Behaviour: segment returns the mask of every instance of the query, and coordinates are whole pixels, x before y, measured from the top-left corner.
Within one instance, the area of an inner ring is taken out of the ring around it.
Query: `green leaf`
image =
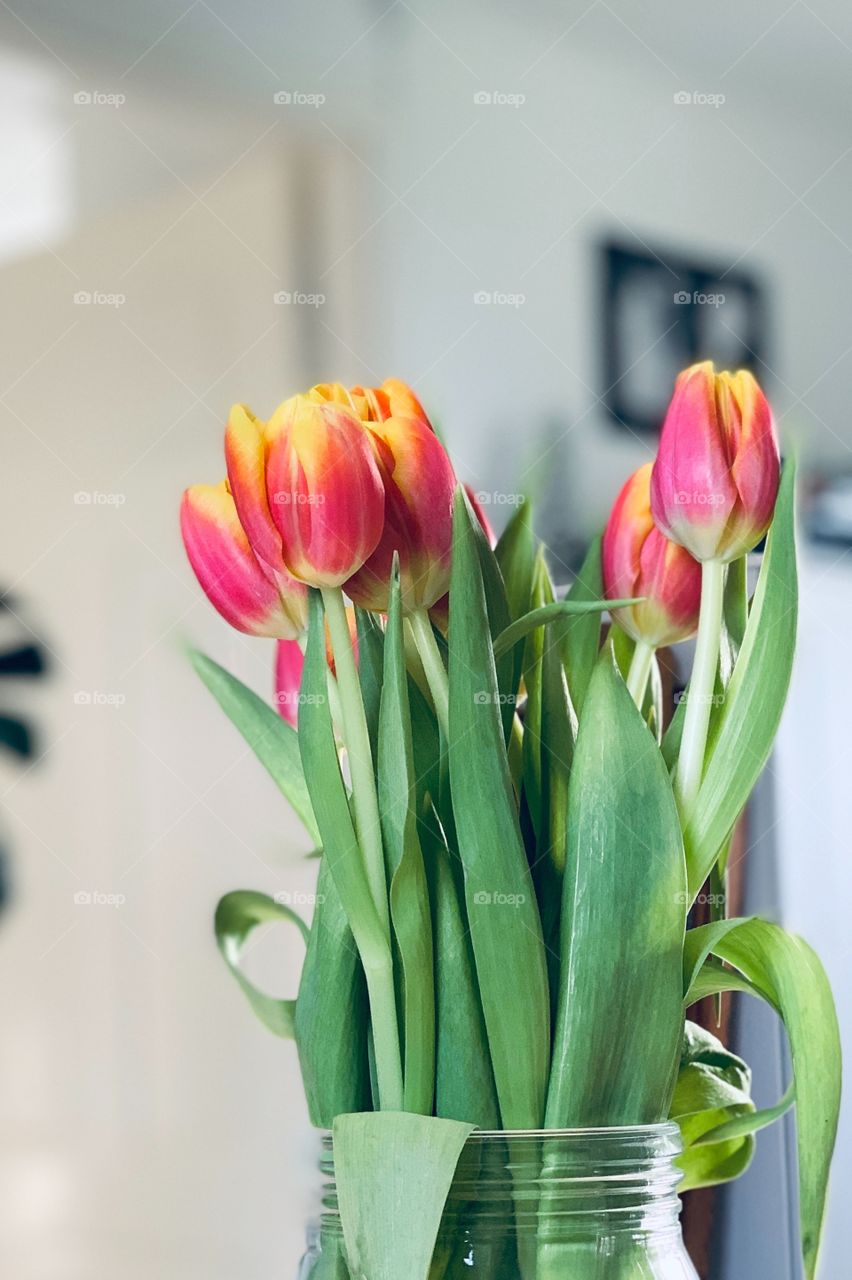
[[[378,787],[382,829],[390,886],[390,911],[402,969],[402,999],[404,1034],[404,1109],[429,1115],[433,1109],[435,1052],[435,1003],[431,919],[428,888],[417,826],[416,791],[404,648],[398,560],[395,555],[390,587],[378,740]]]
[[[817,956],[802,939],[787,933],[778,926],[759,919],[719,922],[689,931],[685,953],[688,976],[701,954],[711,954],[735,967],[757,993],[777,1010],[785,1025],[790,1043],[795,1087],[799,1166],[799,1195],[803,1254],[808,1280],[814,1276],[830,1168],[839,1114],[841,1078],[841,1046],[834,1004],[828,980]]]
[[[694,896],[701,888],[747,800],[769,756],[785,702],[795,646],[797,599],[795,532],[795,468],[788,459],[783,468],[775,514],[743,640],[714,735],[713,748],[685,834],[690,895]]]
[[[536,627],[527,634],[523,652],[523,671],[526,700],[522,744],[522,771],[524,795],[535,835],[539,841],[545,838],[543,824],[546,820],[543,813],[545,805],[543,794],[541,735],[542,731],[542,661],[546,637],[544,627]],[[532,595],[532,602],[537,611],[553,602],[553,587],[542,549],[540,549],[535,562]]]
[[[563,893],[559,1007],[546,1119],[549,1128],[654,1123],[666,1117],[678,1059],[683,1025],[681,975],[685,914],[685,869],[680,829],[670,780],[655,742],[632,700],[607,648],[600,657],[586,696],[571,772],[568,811],[568,854]]]
[[[592,614],[599,615],[611,608],[634,604],[638,602],[638,598],[611,600],[580,601],[568,598],[540,606],[519,618],[502,632],[493,643],[495,658],[501,657],[527,636],[533,630],[563,618]]]
[[[370,739],[372,758],[376,758],[377,752],[379,707],[381,698],[384,636],[378,616],[368,611],[355,608],[358,645],[358,671]]]
[[[320,1128],[330,1128],[336,1114],[371,1108],[372,1100],[368,1054],[369,1013],[363,970],[326,856],[320,862],[315,909],[295,1009],[295,1030],[303,1083],[312,1124]]]
[[[576,725],[572,715],[562,659],[563,624],[558,620],[545,629],[541,667],[541,728],[542,828],[533,865],[533,873],[546,952],[551,996],[551,1010],[555,1020],[559,975],[560,924],[563,881],[567,855],[570,770],[573,756]]]
[[[537,546],[532,524],[532,504],[525,500],[518,507],[501,536],[495,549],[495,555],[505,586],[508,609],[511,619],[517,619],[527,612],[530,605]]]
[[[490,641],[484,588],[472,518],[461,496],[456,497],[450,598],[449,659],[450,778],[460,857],[464,868],[466,899],[478,979],[503,1125],[507,1128],[536,1128],[542,1121],[550,1045],[548,985],[540,923],[513,793],[500,716],[500,696]]]
[[[264,923],[286,921],[297,926],[306,944],[309,937],[309,928],[298,914],[265,894],[247,890],[230,892],[219,901],[215,914],[214,927],[218,948],[258,1017],[276,1035],[289,1039],[295,1038],[294,1020],[296,1000],[276,998],[261,991],[245,977],[240,967],[241,953],[247,939],[255,927]]]
[[[474,1127],[458,1121],[389,1111],[338,1116],[333,1129],[334,1162],[339,1210],[351,1276],[371,1280],[428,1280],[439,1227],[460,1154]]]
[[[572,618],[566,629],[563,654],[571,700],[575,713],[579,718],[599,652],[601,621],[597,613],[593,611],[589,614]],[[575,603],[601,600],[604,596],[601,560],[601,538],[597,537],[591,544],[576,577],[568,593],[567,599]]]
[[[396,1012],[387,996],[392,984],[392,959],[389,940],[372,898],[340,768],[327,696],[324,612],[320,593],[312,589],[309,594],[309,632],[302,681],[303,698],[299,710],[299,740],[311,801],[328,863],[363,965],[369,996],[374,1036],[382,1035],[382,1053],[377,1055],[377,1064],[387,1069],[386,1088],[394,1097],[398,1091],[397,1072]]]
[[[190,657],[195,670],[291,805],[315,843],[319,843],[319,837],[303,773],[297,735],[294,729],[257,695],[213,660],[198,651],[191,650]]]
[[[727,1050],[716,1037],[697,1025],[687,1021],[679,1071],[669,1115],[680,1127],[685,1149],[677,1162],[685,1174],[680,1191],[718,1184],[739,1176],[748,1167],[754,1151],[754,1140],[748,1130],[741,1133],[732,1132],[726,1137],[720,1128],[724,1123],[754,1116],[755,1108],[750,1094],[751,1074],[745,1062]]]
[[[500,1113],[489,1052],[487,1034],[477,983],[474,958],[464,902],[464,878],[459,858],[448,847],[437,813],[432,807],[421,824],[421,840],[425,855],[433,922],[437,1027],[436,1060],[436,1115],[472,1123],[483,1129],[491,1130],[500,1128]]]
[[[469,536],[476,551],[485,601],[489,635],[492,640],[507,628],[512,621],[506,588],[497,559],[463,489],[458,488],[455,507],[461,505],[467,513],[470,526]],[[494,661],[500,695],[501,718],[505,740],[508,744],[511,735],[521,671],[521,652],[506,653]]]

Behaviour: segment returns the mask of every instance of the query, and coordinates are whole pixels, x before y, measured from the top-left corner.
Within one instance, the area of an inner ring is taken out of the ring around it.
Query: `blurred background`
[[[314,1194],[313,1148],[292,1048],[255,1023],[213,946],[211,912],[223,891],[248,886],[309,903],[315,869],[296,821],[190,671],[182,647],[192,640],[265,694],[271,690],[271,648],[230,631],[205,602],[184,561],[177,528],[178,495],[189,482],[218,480],[227,407],[244,400],[265,418],[283,397],[320,379],[373,384],[392,374],[413,384],[497,529],[524,488],[539,486],[543,534],[564,577],[629,472],[647,458],[677,369],[699,357],[752,366],[772,396],[786,448],[799,447],[806,477],[798,670],[781,740],[748,826],[747,906],[778,918],[816,943],[835,983],[846,1042],[852,1041],[849,972],[850,684],[844,652],[852,618],[852,231],[852,12],[840,0],[666,5],[659,0],[449,4],[448,0],[352,0],[300,6],[257,0],[0,1],[0,404],[5,488],[0,511],[0,739],[3,908],[0,918],[0,1257],[15,1280],[266,1280],[294,1275]],[[718,1246],[708,1266],[726,1280],[797,1278],[789,1125],[762,1135],[753,1172],[716,1203]],[[852,1246],[850,1117],[845,1115],[836,1163],[822,1274],[843,1275]],[[296,991],[299,942],[275,931],[260,937],[247,962],[254,977],[282,995]],[[776,1026],[744,1017],[735,1030],[757,1064],[756,1097],[775,1100],[785,1067]]]

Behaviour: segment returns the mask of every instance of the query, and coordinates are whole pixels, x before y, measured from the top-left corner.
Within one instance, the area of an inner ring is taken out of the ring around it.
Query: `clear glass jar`
[[[473,1133],[462,1152],[440,1227],[429,1280],[600,1280],[698,1280],[681,1239],[677,1188],[681,1175],[674,1161],[682,1149],[676,1124],[650,1126],[583,1130]],[[331,1139],[324,1137],[321,1166],[324,1177],[323,1212],[299,1271],[299,1280],[350,1280],[337,1210]]]

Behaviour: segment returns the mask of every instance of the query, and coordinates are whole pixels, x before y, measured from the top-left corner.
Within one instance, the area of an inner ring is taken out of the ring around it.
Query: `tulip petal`
[[[448,590],[452,543],[452,512],[456,480],[450,460],[437,437],[426,423],[416,418],[392,417],[371,426],[385,494],[385,516],[381,539],[369,559],[346,584],[347,595],[360,607],[378,611],[385,611],[394,553],[399,554],[401,597],[405,612],[430,608]]]
[[[684,371],[678,378],[662,429],[658,452],[651,479],[651,499],[655,524],[668,538],[687,547],[698,560],[715,558],[728,519],[737,501],[737,491],[731,476],[729,446],[717,412],[715,377],[712,362],[703,362]]]
[[[696,630],[700,603],[701,567],[688,551],[666,538],[655,526],[651,511],[651,485],[652,467],[650,463],[639,468],[624,485],[614,505],[603,537],[602,564],[605,596],[610,599],[631,596],[645,597],[640,604],[612,611],[616,621],[633,638],[657,647],[687,639]]]
[[[237,404],[232,407],[226,431],[225,450],[228,479],[241,523],[259,560],[273,573],[284,569],[281,553],[281,539],[270,514],[266,493],[265,474],[265,450],[263,426],[245,405]]]
[[[275,690],[277,710],[284,720],[297,729],[300,686],[304,661],[304,654],[299,642],[295,640],[280,640],[276,647],[275,672]]]
[[[381,535],[384,513],[384,492],[370,434],[351,409],[336,403],[297,397],[278,408],[266,430],[267,455],[266,478],[268,505],[281,538],[283,558],[289,572],[298,579],[316,586],[339,586],[359,568],[375,548]]]
[[[233,498],[225,482],[217,486],[195,485],[184,493],[180,515],[182,536],[188,557],[203,590],[219,613],[238,630],[255,635],[294,639],[299,629],[284,606],[278,588],[261,567],[254,554],[239,519]]]

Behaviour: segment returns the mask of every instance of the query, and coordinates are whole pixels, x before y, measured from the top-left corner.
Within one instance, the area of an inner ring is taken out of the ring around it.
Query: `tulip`
[[[399,555],[401,598],[405,614],[428,609],[448,590],[452,544],[452,507],[456,481],[450,459],[429,425],[420,419],[393,416],[366,426],[373,440],[385,495],[384,524],[378,545],[362,567],[345,583],[345,590],[354,603],[363,608],[381,612],[387,610],[388,588],[394,553]]]
[[[381,476],[371,438],[352,409],[339,403],[319,401],[308,396],[295,396],[280,406],[264,430],[266,496],[273,523],[280,536],[284,562],[292,576],[319,588],[337,588],[355,573],[374,551],[382,532],[385,502]]]
[[[307,588],[282,573],[274,574],[258,560],[243,529],[227,481],[217,485],[195,485],[185,491],[180,512],[181,531],[188,558],[203,590],[219,613],[238,630],[254,635],[293,639],[305,630],[307,623]]]
[[[698,622],[702,570],[697,562],[685,549],[670,541],[655,527],[650,505],[650,483],[652,464],[648,463],[637,470],[624,485],[614,505],[603,537],[602,552],[604,595],[610,599],[643,597],[642,603],[613,610],[614,619],[635,641],[655,648],[685,640],[695,632]]]
[[[650,483],[652,464],[648,463],[637,470],[623,486],[613,507],[603,536],[602,559],[604,595],[611,600],[642,596],[640,603],[611,610],[613,618],[636,643],[627,679],[628,688],[641,710],[656,648],[683,640],[694,634],[698,621],[702,569],[686,550],[665,538],[654,525],[650,504]]]
[[[411,389],[402,381],[395,379],[386,379],[379,388],[366,388],[359,385],[348,389],[338,383],[317,384],[307,395],[314,400],[343,404],[349,406],[363,422],[381,422],[390,417],[416,418],[431,426],[422,405]]]
[[[778,489],[780,467],[778,445],[770,407],[752,374],[747,371],[715,373],[712,361],[691,366],[679,375],[663,427],[651,482],[651,501],[654,519],[661,532],[691,552],[700,561],[716,560],[726,563],[747,553],[762,539],[771,521]]]
[[[688,820],[701,784],[709,727],[711,706],[719,660],[726,564],[750,551],[765,534],[772,519],[780,475],[778,446],[770,408],[754,377],[746,371],[716,373],[711,361],[690,367],[680,375],[665,419],[651,481],[651,507],[658,528],[702,563],[700,619],[677,766],[676,791],[683,819]]]

